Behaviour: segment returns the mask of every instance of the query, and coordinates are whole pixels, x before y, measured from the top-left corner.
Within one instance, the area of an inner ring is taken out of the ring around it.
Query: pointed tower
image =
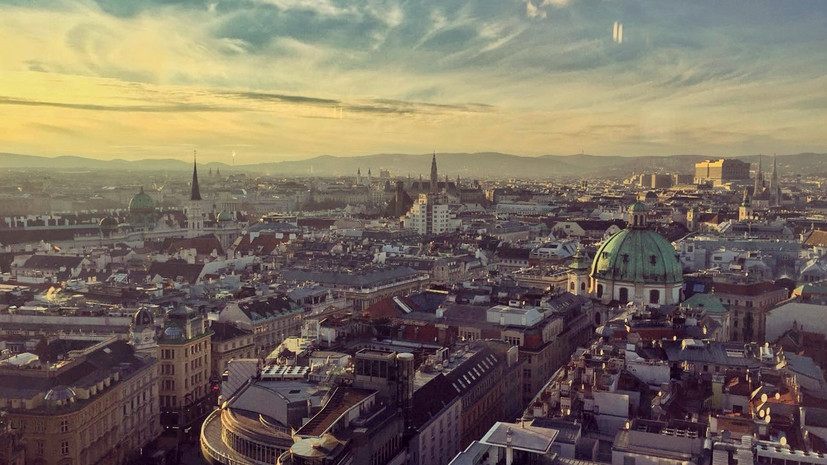
[[[739,221],[748,221],[753,219],[753,211],[748,193],[746,187],[743,193],[742,202],[739,208]]]
[[[359,168],[358,167],[357,172],[356,185],[362,185],[361,169]]]
[[[582,253],[579,244],[572,261],[568,266],[568,270],[567,274],[569,287],[568,291],[575,295],[583,295],[588,296],[589,290],[589,275],[590,261],[586,255]]]
[[[197,156],[196,151],[194,151],[193,166],[193,171],[191,189],[191,201],[202,201],[198,180],[197,167]]]
[[[190,200],[185,212],[187,220],[187,226],[191,235],[196,235],[204,226],[204,221],[201,203],[202,203],[202,199],[198,182],[197,167],[197,156],[194,150],[194,158],[191,194]]]
[[[758,195],[763,190],[764,186],[764,182],[762,170],[762,155],[759,154],[759,162],[757,171],[754,180],[754,184],[753,195]]]
[[[432,159],[430,178],[431,185],[430,186],[430,193],[438,193],[438,177],[437,164],[435,155],[435,151],[434,151]]]
[[[780,186],[778,181],[777,164],[777,156],[778,155],[774,154],[773,159],[773,167],[771,176],[768,188],[770,192],[770,206],[780,206],[780,201],[781,195]]]

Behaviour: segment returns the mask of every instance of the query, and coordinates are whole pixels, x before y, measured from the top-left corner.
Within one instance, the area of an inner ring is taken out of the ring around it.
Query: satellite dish
[[[780,400],[780,396],[781,397],[779,392],[776,392],[774,397],[775,397],[776,400]]]
[[[766,403],[768,399],[768,397],[766,393],[762,393],[761,396],[761,401],[762,403]]]

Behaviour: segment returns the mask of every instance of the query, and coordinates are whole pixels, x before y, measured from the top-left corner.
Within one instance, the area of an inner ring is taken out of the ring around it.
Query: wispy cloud
[[[49,153],[54,143],[105,157],[113,136],[126,139],[123,144],[162,148],[182,143],[220,146],[248,144],[250,157],[427,150],[437,145],[447,150],[495,150],[525,153],[572,152],[638,153],[703,151],[751,151],[769,143],[778,151],[811,150],[823,145],[823,117],[827,103],[820,97],[827,86],[826,5],[818,0],[782,5],[769,2],[746,9],[742,5],[668,1],[589,2],[576,0],[516,0],[501,2],[366,0],[241,0],[233,3],[208,0],[56,0],[0,4],[0,105],[13,109],[0,124],[0,143],[13,150]],[[624,24],[623,45],[612,42],[612,23]],[[37,137],[46,130],[56,139]]]

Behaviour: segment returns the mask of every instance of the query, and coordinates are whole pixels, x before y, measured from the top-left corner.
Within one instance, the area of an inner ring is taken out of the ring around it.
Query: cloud
[[[82,103],[68,103],[20,99],[6,97],[0,96],[0,105],[38,106],[91,111],[116,112],[163,113],[214,112],[238,111],[228,107],[197,104],[144,105],[105,105]]]
[[[526,14],[528,18],[546,18],[547,16],[546,11],[533,4],[532,0],[526,0]]]
[[[822,145],[821,122],[827,103],[819,97],[827,87],[826,8],[809,0],[784,7],[769,3],[746,10],[734,4],[701,5],[677,0],[606,2],[539,0],[504,2],[365,0],[242,0],[222,3],[211,0],[55,0],[0,4],[0,86],[3,105],[12,110],[0,125],[0,142],[5,146],[54,151],[31,134],[35,123],[74,130],[60,135],[61,144],[103,153],[113,137],[133,139],[136,133],[153,140],[145,146],[162,147],[166,138],[176,142],[252,145],[249,156],[267,156],[270,146],[281,155],[426,149],[424,141],[455,150],[493,150],[544,153],[549,146],[576,153],[592,133],[592,151],[691,150],[679,144],[724,148],[729,143],[745,148],[765,140],[761,135],[784,130],[783,139],[800,148]],[[607,27],[616,21],[624,25],[623,47],[613,46]],[[344,118],[333,118],[333,108],[340,108]],[[719,126],[705,141],[702,132]]]

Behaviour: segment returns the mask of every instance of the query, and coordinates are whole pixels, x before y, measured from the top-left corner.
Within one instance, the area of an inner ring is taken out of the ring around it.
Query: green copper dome
[[[149,213],[153,211],[155,206],[152,198],[148,194],[144,193],[143,186],[139,193],[134,196],[131,200],[128,207],[130,213]]]
[[[676,250],[669,241],[655,231],[633,227],[618,232],[605,241],[598,250],[592,262],[590,276],[594,278],[624,282],[648,284],[670,284],[682,282],[682,268],[676,254]]]
[[[647,211],[646,205],[641,202],[636,202],[630,206],[628,211],[633,213],[634,212],[643,212]]]
[[[223,211],[218,214],[217,219],[219,221],[231,221],[234,219],[232,214],[226,211]]]

